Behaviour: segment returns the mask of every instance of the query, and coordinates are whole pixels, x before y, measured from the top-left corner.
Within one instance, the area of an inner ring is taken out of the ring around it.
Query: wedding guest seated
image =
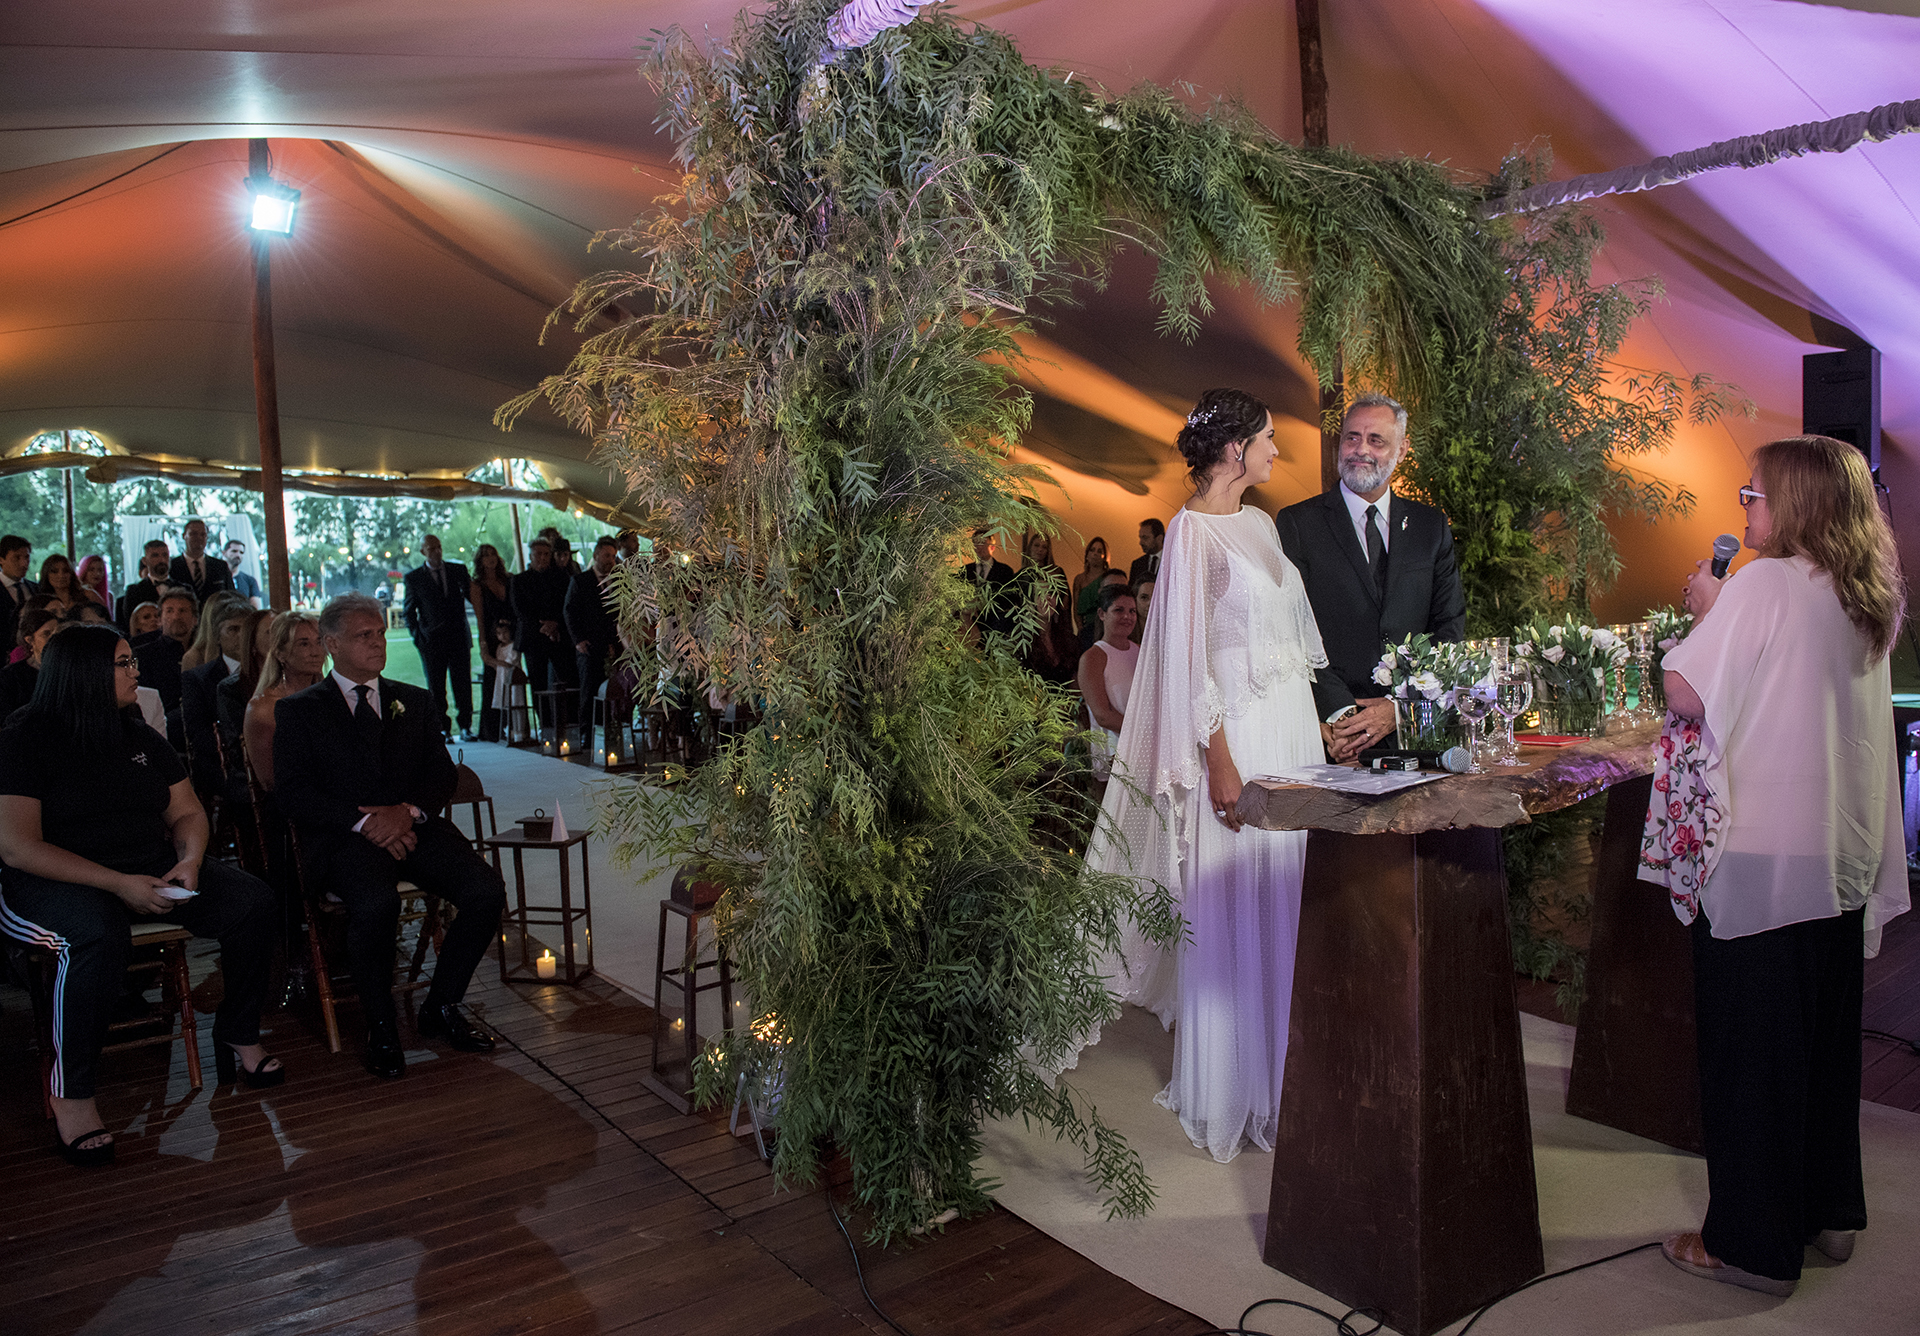
[[[1093,722],[1094,744],[1092,766],[1096,780],[1106,781],[1123,721],[1140,648],[1131,638],[1137,615],[1135,600],[1122,582],[1103,586],[1097,599],[1095,620],[1101,629],[1101,638],[1081,655],[1077,681]]]
[[[299,833],[304,877],[311,892],[330,891],[346,906],[348,958],[369,1027],[365,1064],[376,1077],[397,1078],[405,1073],[391,988],[400,901],[395,885],[403,877],[450,904],[457,911],[441,942],[434,975],[416,1024],[421,1035],[439,1035],[459,1051],[490,1052],[496,1039],[463,1016],[458,1007],[475,969],[495,939],[505,901],[504,881],[442,813],[455,788],[455,766],[445,744],[445,722],[428,691],[381,676],[387,658],[386,617],[378,602],[363,595],[347,594],[330,600],[320,618],[321,638],[335,665],[329,677],[277,703],[274,748],[275,797]]]
[[[193,637],[184,654],[181,666],[183,673],[202,666],[223,655],[231,659],[238,657],[228,651],[233,647],[223,645],[221,638],[230,617],[253,610],[243,598],[230,590],[219,590],[203,602]]]
[[[94,624],[111,626],[115,625],[105,606],[90,600],[81,602],[65,620],[70,624]]]
[[[170,563],[167,544],[159,539],[145,543],[137,580],[127,586],[117,603],[117,615],[123,630],[130,630],[129,615],[132,610],[149,602],[157,604],[165,593],[172,587],[169,572]]]
[[[245,751],[262,786],[270,791],[274,784],[273,742],[276,722],[275,709],[280,699],[318,683],[326,665],[326,653],[321,643],[317,619],[308,613],[292,612],[277,615],[272,623],[268,646],[253,698],[247,703],[243,726]]]
[[[277,615],[271,609],[256,609],[242,617],[240,629],[233,635],[237,648],[238,667],[217,684],[215,694],[215,718],[225,757],[239,757],[246,709],[256,694],[270,654],[273,629]]]
[[[131,609],[128,618],[127,633],[132,644],[137,648],[149,638],[160,634],[160,609],[156,602],[146,601]]]
[[[110,620],[114,617],[115,603],[110,586],[110,576],[105,559],[101,554],[91,554],[83,557],[76,571],[78,581],[106,611]]]
[[[159,601],[159,634],[135,647],[142,683],[158,691],[169,715],[175,715],[180,706],[182,661],[198,624],[198,606],[193,594],[183,589],[170,589]]]
[[[129,647],[114,629],[74,625],[48,642],[32,702],[0,734],[0,918],[8,935],[55,952],[59,959],[53,998],[51,1101],[62,1154],[78,1166],[111,1163],[115,1146],[95,1102],[95,1069],[112,1007],[124,990],[132,922],[164,920],[221,941],[222,998],[213,1023],[217,1071],[222,1085],[243,1077],[255,1087],[279,1084],[285,1071],[257,1042],[274,924],[271,894],[263,883],[222,863],[202,861],[209,835],[205,814],[177,758],[159,735],[124,712],[136,701],[137,665]]]
[[[0,722],[4,722],[13,712],[26,704],[31,697],[39,674],[42,653],[47,642],[64,625],[56,613],[44,608],[29,608],[20,614],[19,625],[26,655],[0,670]]]
[[[223,790],[224,770],[217,732],[217,691],[219,683],[238,669],[247,620],[254,611],[242,595],[224,591],[209,601],[207,612],[202,618],[197,647],[204,641],[208,646],[207,655],[199,665],[184,664],[181,679],[181,725],[196,789],[206,801]]]
[[[50,553],[43,561],[38,582],[40,592],[49,599],[48,606],[64,616],[70,613],[82,603],[95,601],[93,593],[79,582],[70,559],[64,553]]]

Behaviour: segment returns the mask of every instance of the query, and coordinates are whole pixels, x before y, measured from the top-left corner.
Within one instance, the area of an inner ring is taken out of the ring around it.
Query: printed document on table
[[[1341,792],[1372,796],[1384,795],[1448,777],[1444,773],[1420,771],[1391,771],[1379,772],[1332,764],[1319,764],[1293,768],[1270,775],[1257,776],[1254,782],[1269,781],[1288,784],[1306,784]]]

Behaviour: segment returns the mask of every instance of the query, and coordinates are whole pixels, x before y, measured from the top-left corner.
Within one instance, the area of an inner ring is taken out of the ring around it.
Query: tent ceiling
[[[735,0],[552,0],[353,0],[308,7],[228,0],[87,0],[56,7],[9,1],[0,75],[0,221],[97,185],[172,144],[201,140],[82,197],[0,230],[0,444],[47,426],[94,425],[132,448],[252,462],[245,243],[236,208],[247,135],[272,138],[278,173],[305,191],[299,235],[276,248],[276,312],[289,465],[417,471],[460,469],[506,452],[542,458],[581,489],[613,494],[575,436],[531,418],[505,439],[489,423],[493,407],[565,362],[570,337],[536,343],[541,320],[578,277],[606,263],[585,249],[592,231],[628,221],[673,179],[633,51],[649,30],[673,23],[726,35]],[[1550,139],[1563,176],[1920,94],[1920,1],[1797,4],[1794,0],[1328,0],[1322,3],[1334,138],[1367,151],[1427,154],[1482,171],[1517,144]],[[1920,135],[1845,154],[1726,174],[1602,205],[1612,236],[1604,276],[1661,275],[1671,294],[1627,352],[1642,365],[1720,374],[1761,402],[1761,421],[1688,432],[1682,452],[1655,467],[1705,489],[1745,478],[1744,453],[1798,423],[1798,356],[1816,348],[1815,316],[1852,328],[1886,352],[1885,423],[1897,509],[1920,477],[1906,455],[1920,440],[1920,335],[1913,326],[1920,219]],[[1221,380],[1249,383],[1285,412],[1288,457],[1267,501],[1291,500],[1315,485],[1309,381],[1292,346],[1291,318],[1231,291],[1195,346],[1160,341],[1144,301],[1144,265],[1129,264],[1109,290],[1052,313],[1044,405],[1031,443],[1078,491],[1075,509],[1179,504],[1178,472],[1149,458],[1194,393]],[[1121,89],[1142,77],[1239,95],[1280,134],[1299,133],[1291,7],[1259,0],[968,0],[957,11],[1010,31],[1030,57]],[[1671,560],[1729,522],[1723,507],[1638,541]]]

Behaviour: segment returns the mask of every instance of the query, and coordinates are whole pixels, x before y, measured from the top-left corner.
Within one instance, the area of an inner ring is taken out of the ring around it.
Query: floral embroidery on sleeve
[[[1707,772],[1714,759],[1704,740],[1702,723],[1668,712],[1657,749],[1651,799],[1642,840],[1638,877],[1667,887],[1677,918],[1689,925],[1699,913],[1700,892],[1717,861],[1725,813],[1720,799],[1710,785]]]

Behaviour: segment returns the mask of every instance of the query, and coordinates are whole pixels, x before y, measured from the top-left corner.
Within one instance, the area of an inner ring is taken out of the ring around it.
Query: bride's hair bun
[[[1208,390],[1201,396],[1178,435],[1176,444],[1189,466],[1189,476],[1197,489],[1203,487],[1212,470],[1224,459],[1231,444],[1248,440],[1264,428],[1270,411],[1262,401],[1241,390],[1229,388]]]

